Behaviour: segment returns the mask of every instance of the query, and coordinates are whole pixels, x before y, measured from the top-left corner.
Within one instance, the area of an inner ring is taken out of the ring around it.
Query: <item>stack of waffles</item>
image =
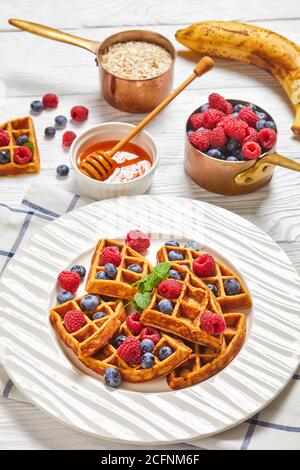
[[[1,130],[5,137],[5,145],[0,145],[0,152],[6,155],[8,157],[0,160],[0,176],[11,176],[23,174],[35,173],[39,172],[40,166],[40,157],[35,132],[34,125],[31,117],[25,117],[6,122],[0,126],[0,134]],[[27,147],[32,155],[29,161],[25,163],[21,163],[15,159],[15,151],[22,146]],[[25,143],[21,145],[16,143],[19,136],[27,136],[27,141],[25,138]]]
[[[244,342],[246,333],[246,316],[238,310],[251,307],[251,297],[239,275],[219,261],[215,260],[216,269],[214,275],[201,278],[194,273],[193,261],[201,256],[201,252],[188,248],[176,247],[176,252],[180,253],[179,259],[170,263],[170,272],[177,272],[177,281],[180,285],[180,293],[176,298],[168,299],[169,311],[165,313],[160,307],[162,301],[166,300],[158,284],[151,292],[151,300],[142,312],[133,314],[130,302],[137,292],[138,281],[152,273],[152,266],[145,257],[120,241],[102,238],[98,243],[92,258],[86,284],[87,295],[75,298],[53,308],[50,314],[50,320],[59,337],[78,357],[84,365],[98,374],[104,375],[106,368],[114,368],[118,370],[123,380],[128,382],[139,383],[165,376],[170,389],[179,389],[196,384],[214,375],[225,367],[239,352]],[[121,353],[122,343],[130,338],[142,346],[145,338],[153,341],[151,366],[145,366],[141,360],[133,364]],[[116,249],[119,253],[121,259],[113,279],[102,277],[97,274],[105,269],[101,262],[102,250],[109,247]],[[221,320],[224,326],[221,333],[209,332],[203,328],[203,315],[208,312]],[[83,323],[76,331],[68,332],[64,318],[69,312],[74,310],[81,313],[84,318]],[[165,245],[157,253],[157,263],[170,262],[170,252],[174,250],[174,246]],[[97,307],[87,311],[82,300],[87,296],[97,297]],[[240,287],[239,292],[227,292],[225,280],[235,280]],[[137,272],[127,268],[133,265],[141,266]],[[217,288],[212,291],[211,284]]]

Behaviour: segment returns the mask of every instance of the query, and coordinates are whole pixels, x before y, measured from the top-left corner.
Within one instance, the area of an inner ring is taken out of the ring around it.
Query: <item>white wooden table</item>
[[[153,0],[84,0],[67,0],[63,2],[56,0],[23,0],[2,2],[0,17],[1,70],[0,77],[0,109],[1,121],[27,115],[31,101],[39,98],[46,92],[56,92],[60,98],[59,109],[52,111],[44,111],[35,121],[42,161],[41,175],[16,178],[2,178],[0,182],[0,202],[12,205],[19,205],[27,188],[39,177],[57,186],[76,190],[72,176],[64,181],[56,180],[55,171],[58,164],[67,162],[68,156],[61,148],[61,131],[57,132],[56,138],[52,141],[46,141],[43,136],[44,127],[52,124],[56,114],[69,114],[70,108],[78,103],[90,108],[90,119],[77,132],[97,123],[114,120],[137,123],[141,116],[122,113],[107,105],[99,96],[97,72],[93,55],[81,49],[49,41],[14,29],[7,24],[8,17],[17,17],[50,25],[91,39],[100,40],[117,31],[135,28],[151,29],[167,36],[175,43],[174,34],[176,30],[194,22],[209,19],[218,19],[246,21],[272,29],[300,44],[300,28],[299,5],[297,0],[271,0],[244,2],[237,0],[220,1],[178,0],[169,1]],[[205,101],[209,92],[216,91],[228,98],[238,98],[250,101],[267,108],[277,121],[280,133],[278,148],[280,152],[300,162],[300,142],[293,138],[290,128],[293,112],[285,95],[276,81],[269,75],[253,67],[227,60],[217,60],[215,69],[207,75],[196,81],[147,128],[158,141],[161,159],[149,194],[173,195],[198,199],[222,206],[247,218],[268,232],[287,253],[300,271],[300,174],[277,168],[271,184],[254,193],[241,197],[225,197],[206,192],[198,187],[187,178],[183,169],[183,145],[184,125],[188,114]],[[29,404],[0,399],[0,449],[74,449],[78,448],[99,449],[99,441],[71,430],[49,418]],[[197,57],[176,43],[177,49],[183,52],[177,57],[175,85],[179,84],[190,72]],[[115,448],[110,443],[107,448]]]

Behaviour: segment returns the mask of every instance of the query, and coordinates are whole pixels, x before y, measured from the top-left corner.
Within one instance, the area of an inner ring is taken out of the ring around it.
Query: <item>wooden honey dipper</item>
[[[108,152],[97,152],[93,153],[80,163],[78,165],[79,169],[86,175],[94,179],[102,181],[106,180],[114,171],[120,165],[111,158],[139,132],[182,91],[197,77],[201,76],[212,69],[214,65],[214,61],[209,57],[205,55],[199,62],[194,69],[192,74],[177,88],[166,98],[151,112],[131,131],[124,137]]]

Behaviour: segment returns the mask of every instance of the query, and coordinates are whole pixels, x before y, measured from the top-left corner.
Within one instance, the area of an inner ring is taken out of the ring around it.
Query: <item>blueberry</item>
[[[64,177],[68,175],[69,171],[69,167],[67,165],[63,164],[62,164],[58,166],[56,170],[57,176]]]
[[[117,246],[113,246],[115,245],[109,247],[112,248],[116,250],[116,251],[120,251],[120,248]]]
[[[95,320],[100,319],[106,316],[104,312],[102,311],[100,312],[98,312],[94,313],[92,317],[94,321]]]
[[[0,164],[4,164],[9,163],[11,159],[10,158],[10,154],[8,150],[1,150],[0,153]]]
[[[154,363],[155,363],[155,359],[154,355],[150,352],[146,352],[142,357],[141,363],[141,367],[145,369],[147,369],[153,367]]]
[[[152,352],[155,346],[153,341],[149,339],[145,339],[141,341],[141,348],[144,353],[148,352]]]
[[[108,278],[108,277],[104,271],[99,271],[98,273],[97,271],[96,278],[98,279],[107,280]]]
[[[267,121],[264,119],[260,119],[262,120],[257,121],[256,126],[256,130],[259,131],[262,129],[266,127],[266,125]]]
[[[158,358],[162,361],[166,359],[171,355],[173,354],[173,350],[168,346],[163,346],[158,352]]]
[[[30,106],[32,111],[37,113],[41,112],[44,108],[43,103],[39,100],[34,100],[31,104]]]
[[[196,251],[200,251],[200,245],[197,241],[192,240],[188,241],[185,245],[185,248],[191,249]]]
[[[199,112],[202,113],[208,109],[209,108],[209,104],[207,103],[205,104],[204,104],[200,107]]]
[[[138,264],[132,264],[128,266],[127,265],[127,269],[133,272],[137,273],[141,273],[142,271],[142,267]]]
[[[122,343],[123,343],[126,338],[126,336],[124,335],[120,335],[116,337],[113,341],[114,344],[117,349]]]
[[[104,374],[104,378],[106,385],[110,386],[111,387],[117,387],[121,384],[122,380],[121,374],[120,373],[116,368],[112,367],[108,367],[107,369],[106,367]]]
[[[241,150],[239,150],[235,152],[234,156],[240,161],[244,161],[245,159],[243,154]]]
[[[235,156],[228,156],[226,159],[226,161],[228,161],[235,162],[240,160]]]
[[[79,275],[82,279],[84,278],[86,274],[86,270],[84,266],[80,265],[74,265],[70,270],[70,271],[78,273]]]
[[[211,284],[207,284],[207,285],[216,297],[218,295],[218,291],[217,287],[213,284],[209,283]]]
[[[66,291],[64,291],[58,294],[56,299],[58,304],[62,304],[73,299],[74,299],[74,295],[70,292]]]
[[[104,271],[105,273],[109,279],[115,279],[115,278],[117,274],[117,269],[115,265],[111,263],[107,263],[104,267]]]
[[[237,113],[246,106],[243,104],[236,104],[233,108],[233,112],[236,113]]]
[[[233,114],[232,112],[232,116],[237,119],[238,117],[238,112],[234,112]]]
[[[159,312],[169,315],[172,313],[173,309],[172,302],[171,304],[170,300],[165,299],[158,301],[157,308]]]
[[[266,126],[265,127],[269,128],[275,131],[277,131],[277,130],[276,126],[274,122],[269,120],[269,121],[266,122]]]
[[[65,127],[67,123],[67,119],[66,117],[62,115],[59,115],[55,117],[55,124],[57,128],[63,128]]]
[[[240,150],[241,146],[241,145],[238,141],[234,139],[230,139],[227,144],[227,149],[232,155],[235,151]]]
[[[25,144],[28,140],[28,136],[25,134],[23,134],[19,136],[16,139],[16,144],[21,146]]]
[[[165,242],[165,244],[163,245],[168,246],[178,247],[181,245],[176,241],[173,240]]]
[[[170,269],[168,273],[168,277],[172,279],[181,280],[181,276],[179,272],[178,271],[174,269]]]
[[[168,253],[169,260],[172,261],[183,260],[184,258],[183,254],[173,250]]]
[[[55,135],[56,131],[55,127],[49,126],[50,127],[46,127],[44,131],[45,136],[49,138],[53,138]]]
[[[80,302],[80,306],[83,311],[90,310],[94,310],[99,306],[100,302],[98,296],[94,295],[87,295],[83,297]]]
[[[218,149],[211,149],[207,151],[207,155],[213,158],[222,159],[222,154],[220,150]]]
[[[256,111],[256,113],[260,120],[267,120],[267,114],[264,112]]]
[[[224,281],[224,285],[225,293],[228,295],[236,295],[240,293],[241,291],[241,287],[239,283],[236,279],[227,279]]]

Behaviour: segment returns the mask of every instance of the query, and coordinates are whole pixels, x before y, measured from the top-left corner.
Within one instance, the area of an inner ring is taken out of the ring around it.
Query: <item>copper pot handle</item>
[[[275,152],[274,153],[268,154],[261,158],[256,161],[255,164],[248,169],[236,175],[234,179],[235,183],[242,186],[252,184],[258,180],[272,171],[274,165],[280,166],[291,170],[300,172],[300,164],[294,161]]]
[[[18,28],[31,33],[50,39],[66,43],[86,49],[96,54],[99,47],[101,43],[69,34],[59,30],[43,25],[36,23],[26,21],[17,19],[9,19],[8,23]]]

